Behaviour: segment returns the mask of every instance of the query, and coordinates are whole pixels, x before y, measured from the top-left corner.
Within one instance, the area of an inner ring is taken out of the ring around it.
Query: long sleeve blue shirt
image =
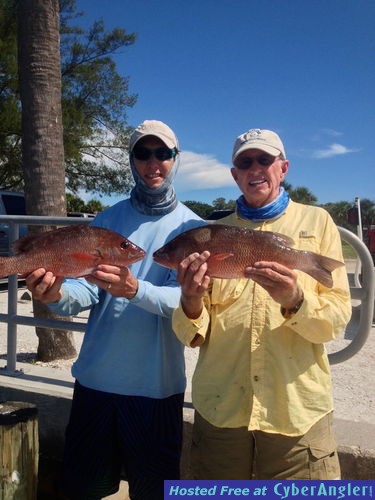
[[[104,211],[95,218],[93,225],[117,231],[145,250],[146,258],[129,266],[131,271],[138,280],[139,286],[136,296],[131,299],[114,297],[84,279],[66,279],[62,286],[63,295],[60,301],[49,305],[50,309],[61,315],[76,315],[82,311],[91,309],[80,353],[72,369],[73,376],[85,387],[118,394],[162,398],[175,394],[184,392],[186,384],[184,354],[184,347],[172,332],[171,319],[173,310],[179,305],[180,289],[176,279],[176,273],[155,263],[152,256],[154,251],[181,232],[204,223],[198,216],[180,202],[171,213],[161,216],[151,216],[142,214],[135,210],[128,199],[120,202]]]

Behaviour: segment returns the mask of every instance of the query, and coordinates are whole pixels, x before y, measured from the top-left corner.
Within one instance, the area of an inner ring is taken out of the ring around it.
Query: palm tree
[[[61,79],[59,29],[59,0],[21,0],[17,4],[18,36],[18,57],[20,92],[22,107],[22,159],[25,187],[26,212],[31,215],[66,216],[65,177],[62,121],[61,98]],[[60,358],[69,359],[76,355],[72,332],[37,327],[36,331],[39,339],[38,358],[44,361]],[[34,301],[34,315],[39,316],[56,318],[43,303]],[[34,232],[41,229],[35,226]]]
[[[289,191],[290,197],[296,202],[303,203],[309,205],[315,205],[317,201],[316,197],[308,188],[299,186]]]

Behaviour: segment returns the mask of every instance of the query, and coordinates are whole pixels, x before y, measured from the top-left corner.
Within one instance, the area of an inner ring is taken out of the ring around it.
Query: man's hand
[[[40,268],[25,276],[26,284],[28,289],[32,294],[34,299],[44,303],[52,302],[56,302],[60,300],[62,296],[61,287],[64,277],[57,277],[50,272],[46,272],[45,268]]]
[[[177,275],[177,279],[181,286],[181,303],[185,313],[188,317],[193,319],[199,317],[203,308],[203,298],[204,294],[208,288],[210,281],[210,277],[206,274],[207,270],[207,261],[210,255],[209,251],[204,251],[202,254],[194,253],[185,258],[179,265]]]
[[[259,261],[252,267],[245,268],[245,277],[250,278],[265,289],[273,299],[286,309],[293,309],[303,297],[302,292],[297,283],[297,274],[292,270],[276,262]]]
[[[87,281],[92,282],[112,295],[116,297],[124,297],[130,299],[134,297],[138,290],[138,281],[127,267],[120,267],[108,265],[99,265],[93,273],[85,277]]]

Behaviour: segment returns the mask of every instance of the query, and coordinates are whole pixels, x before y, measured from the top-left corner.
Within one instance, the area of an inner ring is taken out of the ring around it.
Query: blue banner
[[[164,499],[209,497],[213,499],[238,498],[260,498],[284,500],[289,499],[297,500],[302,499],[324,498],[337,500],[359,498],[367,499],[372,498],[375,492],[375,480],[352,481],[348,480],[329,480],[325,481],[303,480],[294,481],[290,480],[255,481],[245,480],[183,480],[177,481],[170,480],[164,482]]]

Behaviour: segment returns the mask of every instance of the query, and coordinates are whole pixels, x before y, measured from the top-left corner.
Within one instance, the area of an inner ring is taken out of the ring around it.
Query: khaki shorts
[[[280,479],[329,480],[340,479],[340,470],[333,428],[332,412],[321,419],[303,436],[293,437],[256,431],[251,432],[246,428],[219,428],[212,425],[195,412],[195,419],[193,429],[191,456],[191,466],[194,479],[209,479],[213,480],[226,479],[232,480],[251,479]]]

